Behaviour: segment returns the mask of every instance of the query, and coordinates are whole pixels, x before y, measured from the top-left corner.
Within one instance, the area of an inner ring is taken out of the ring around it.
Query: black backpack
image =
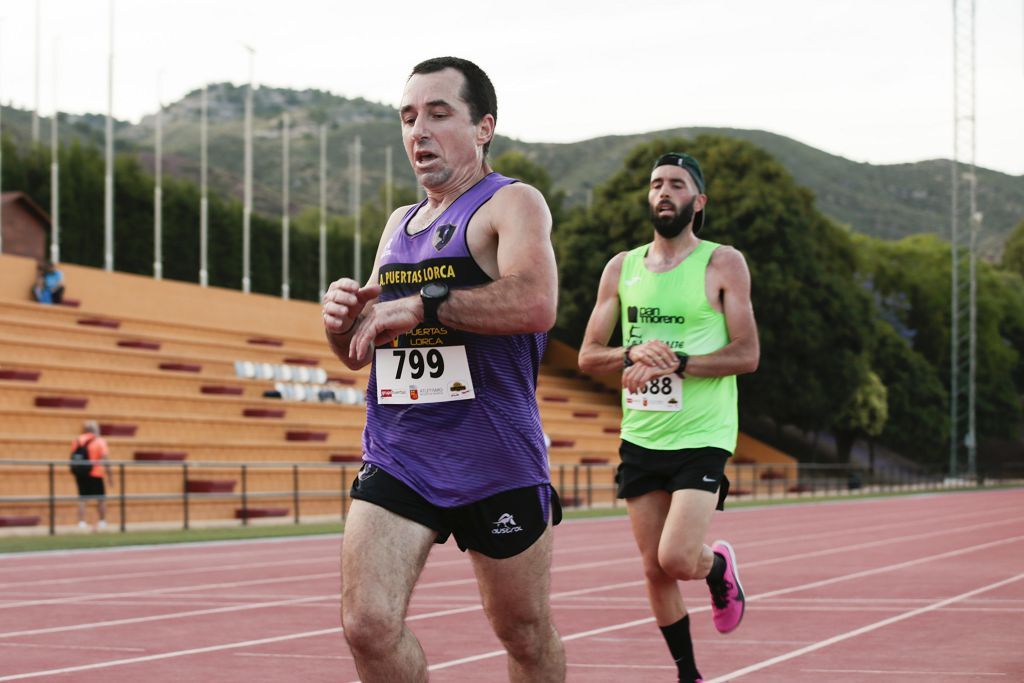
[[[92,442],[94,436],[79,443],[73,450],[70,457],[70,472],[77,477],[84,477],[90,474],[93,464],[89,459],[88,446]]]

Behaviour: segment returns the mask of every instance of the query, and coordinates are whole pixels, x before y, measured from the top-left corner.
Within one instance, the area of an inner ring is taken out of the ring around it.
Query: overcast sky
[[[474,60],[490,74],[499,95],[498,133],[532,142],[571,142],[598,136],[689,126],[755,128],[775,132],[856,161],[892,164],[953,155],[953,0],[515,0],[504,2],[372,0],[118,0],[115,4],[114,116],[135,121],[156,109],[159,97],[172,102],[206,82],[246,82],[249,62],[243,43],[254,46],[256,82],[279,87],[310,88],[397,105],[410,67],[424,58],[450,54]],[[977,164],[1016,175],[1024,174],[1024,0],[976,0]],[[47,116],[54,106],[54,65],[57,72],[57,105],[62,112],[107,112],[108,0],[41,0],[40,109]],[[3,0],[0,11],[0,101],[24,108],[34,107],[35,1]]]

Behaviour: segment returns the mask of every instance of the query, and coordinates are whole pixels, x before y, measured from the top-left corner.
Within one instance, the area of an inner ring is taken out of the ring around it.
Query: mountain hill
[[[608,136],[571,143],[531,143],[499,136],[492,145],[492,159],[509,150],[518,150],[545,168],[570,205],[587,203],[590,192],[619,169],[627,152],[637,144],[659,137],[719,134],[750,140],[776,157],[802,185],[814,192],[820,209],[837,221],[867,235],[891,239],[919,233],[949,234],[951,165],[948,159],[889,165],[860,164],[767,131],[703,127],[665,130],[633,135]],[[386,147],[391,147],[394,184],[415,187],[415,180],[404,157],[396,109],[387,105],[342,97],[323,91],[261,87],[254,92],[253,194],[255,210],[271,216],[280,214],[282,194],[282,114],[290,112],[290,213],[319,205],[319,126],[326,125],[327,201],[329,212],[348,213],[351,202],[351,154],[354,137],[361,138],[362,201],[377,201],[384,183]],[[211,190],[242,196],[243,183],[245,87],[221,82],[208,87],[208,124],[209,175]],[[1024,178],[979,168],[979,205],[984,215],[981,249],[989,257],[997,256],[1009,231],[1024,217]],[[163,108],[164,173],[199,183],[201,90],[197,90]],[[152,169],[156,117],[150,114],[137,124],[116,122],[116,147],[119,153],[136,153],[147,167]],[[89,145],[103,145],[104,119],[102,115],[61,115],[61,140],[76,138]],[[3,130],[21,145],[29,140],[30,112],[4,107]],[[44,146],[49,140],[49,120],[45,118],[40,129]]]

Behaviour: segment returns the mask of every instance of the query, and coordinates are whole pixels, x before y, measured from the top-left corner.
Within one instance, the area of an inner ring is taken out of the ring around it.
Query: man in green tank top
[[[704,222],[707,199],[703,174],[698,161],[687,154],[672,153],[659,156],[652,171],[648,198],[654,231],[653,242],[613,257],[605,267],[579,356],[580,369],[593,375],[622,371],[623,398],[618,496],[625,499],[644,566],[649,602],[679,671],[679,681],[701,681],[694,657],[687,613],[677,581],[705,579],[711,592],[714,625],[722,634],[735,630],[743,616],[745,601],[731,544],[719,540],[709,547],[703,543],[715,508],[721,509],[729,488],[724,465],[735,449],[738,430],[736,375],[755,371],[759,357],[757,329],[750,298],[750,273],[740,251],[696,237]],[[608,346],[617,322],[621,324],[624,347]]]

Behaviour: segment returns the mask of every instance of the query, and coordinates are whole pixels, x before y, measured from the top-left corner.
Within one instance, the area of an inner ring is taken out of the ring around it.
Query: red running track
[[[742,627],[726,637],[713,630],[703,581],[684,584],[699,665],[707,681],[803,682],[960,681],[1021,682],[1024,672],[1024,489],[742,509],[717,514],[710,536],[728,538],[735,546],[749,605]],[[0,556],[0,681],[26,680],[167,682],[354,681],[357,677],[339,626],[339,536]],[[647,608],[640,567],[626,518],[570,521],[557,528],[552,600],[556,623],[566,643],[569,681],[675,681],[674,668]],[[451,543],[435,548],[411,604],[410,624],[427,651],[433,681],[505,681],[505,658],[482,613],[470,563]]]

